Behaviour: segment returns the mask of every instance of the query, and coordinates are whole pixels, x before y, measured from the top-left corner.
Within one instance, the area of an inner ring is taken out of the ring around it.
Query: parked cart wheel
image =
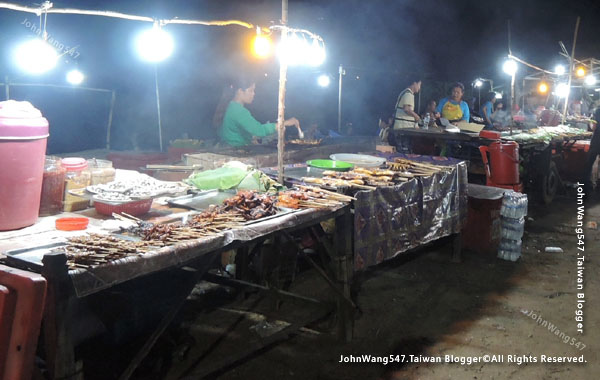
[[[545,204],[550,204],[553,200],[557,192],[560,185],[560,177],[555,163],[551,160],[548,171],[544,176],[542,182],[542,199]]]

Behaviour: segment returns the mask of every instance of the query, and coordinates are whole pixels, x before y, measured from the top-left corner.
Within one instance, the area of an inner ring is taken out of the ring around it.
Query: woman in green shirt
[[[231,99],[227,105],[224,111],[219,109],[225,108],[220,103],[215,116],[214,124],[219,126],[219,120],[222,116],[220,134],[222,141],[231,146],[242,146],[250,144],[254,136],[259,137],[267,136],[276,132],[276,123],[267,123],[263,124],[256,120],[243,105],[252,103],[255,95],[255,83],[245,82],[237,85],[229,87],[229,97],[224,93],[225,99]],[[295,117],[284,121],[284,127],[295,126],[298,130],[299,134],[302,135],[299,122]],[[230,97],[233,92],[233,98]]]

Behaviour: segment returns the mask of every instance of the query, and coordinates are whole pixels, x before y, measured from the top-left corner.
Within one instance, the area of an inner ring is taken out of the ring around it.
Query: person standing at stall
[[[417,124],[421,119],[415,111],[415,106],[414,95],[420,91],[421,84],[421,80],[413,80],[410,85],[399,94],[396,104],[395,113],[394,129],[417,128]]]
[[[587,162],[584,171],[583,184],[584,182],[584,192],[589,195],[592,191],[595,184],[592,183],[592,169],[598,155],[600,155],[600,107],[597,107],[594,113],[594,119],[596,122],[594,125],[594,132],[590,144],[589,154]]]
[[[464,93],[464,85],[458,81],[450,88],[450,96],[441,99],[436,109],[441,115],[441,117],[447,119],[450,123],[454,124],[461,121],[469,122],[470,118],[470,113],[469,108],[466,102],[462,100]]]
[[[256,120],[244,106],[253,102],[255,94],[256,85],[254,81],[243,78],[237,80],[237,82],[226,87],[223,92],[220,103],[217,107],[213,120],[213,126],[220,126],[220,136],[222,141],[228,145],[233,147],[250,145],[253,137],[263,137],[276,133],[276,123],[267,123],[263,124]],[[294,126],[298,129],[298,133],[302,138],[303,134],[301,130],[299,121],[295,118],[291,118],[284,121],[284,127]]]
[[[489,92],[486,96],[485,100],[486,100],[482,107],[482,115],[484,119],[485,125],[485,129],[493,129],[494,125],[493,124],[492,116],[494,112],[494,104],[496,101],[496,94],[493,92]]]

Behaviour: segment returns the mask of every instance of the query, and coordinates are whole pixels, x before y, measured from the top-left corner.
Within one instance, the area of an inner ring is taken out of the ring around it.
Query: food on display
[[[351,201],[355,198],[313,187],[301,186],[296,190],[292,190],[281,192],[278,197],[278,206],[295,209],[306,208],[328,208],[340,206]]]
[[[73,237],[68,239],[68,243],[64,248],[70,269],[85,268],[109,263],[110,262],[132,256],[138,256],[157,249],[164,245],[159,241],[132,241],[118,238],[110,235],[88,234],[88,235]]]
[[[43,176],[39,214],[41,216],[45,216],[57,214],[61,212],[63,208],[63,203],[66,169],[62,166],[60,158],[56,157],[48,156],[46,158]]]
[[[84,158],[78,157],[66,157],[61,160],[61,164],[66,170],[65,178],[64,199],[63,207],[66,212],[76,211],[86,209],[89,205],[89,200],[72,194],[72,192],[79,191],[83,191],[91,182],[91,173],[88,167],[88,163]]]
[[[288,141],[289,144],[302,145],[316,145],[314,146],[321,144],[322,140],[323,139],[293,139]]]
[[[94,200],[113,202],[128,202],[141,199],[146,199],[162,195],[172,195],[184,192],[190,187],[182,183],[174,182],[160,181],[148,176],[140,176],[135,178],[122,181],[115,181],[104,184],[100,184],[86,187],[88,191],[94,194]]]
[[[116,172],[116,170],[113,166],[111,161],[93,158],[93,159],[88,160],[88,167],[91,173],[91,185],[95,185],[108,183],[114,181]]]
[[[392,162],[387,163],[389,169],[398,172],[397,176],[402,176],[407,178],[411,178],[415,176],[430,176],[430,175],[446,171],[451,171],[455,167],[451,166],[445,166],[430,164],[422,162],[418,162],[402,158],[397,158]]]
[[[364,181],[361,179],[352,179],[346,180],[344,179],[327,177],[321,178],[307,177],[303,177],[302,180],[306,183],[310,183],[315,184],[322,185],[333,188],[352,188],[367,189],[372,190],[376,188],[370,186],[366,186]]]
[[[254,191],[240,191],[235,196],[224,201],[224,211],[234,212],[240,214],[247,220],[254,220],[273,215],[276,213],[273,200],[270,195],[258,193]]]
[[[140,241],[126,240],[115,236],[94,234],[70,238],[64,248],[70,269],[89,268],[132,256],[139,256],[163,247],[185,241],[210,237],[231,229],[242,228],[250,221],[259,219],[276,214],[276,205],[296,209],[338,207],[356,198],[313,187],[301,186],[297,189],[281,192],[278,196],[252,191],[241,191],[218,206],[211,206],[204,212],[190,216],[185,223],[180,222],[163,224],[149,223],[127,214],[121,215],[113,214],[114,218],[134,222],[134,226],[121,230],[139,236]]]
[[[540,142],[549,143],[554,140],[560,140],[576,138],[583,138],[591,136],[593,133],[578,128],[574,128],[564,125],[560,125],[555,127],[540,127],[531,129],[527,132],[523,132],[507,136],[503,136],[504,139],[511,140],[523,143],[530,142]]]

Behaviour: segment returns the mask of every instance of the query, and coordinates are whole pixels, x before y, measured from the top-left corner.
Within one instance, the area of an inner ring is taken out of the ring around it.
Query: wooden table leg
[[[339,339],[348,342],[352,341],[353,333],[353,326],[354,322],[353,309],[344,298],[351,299],[350,285],[353,272],[353,262],[352,237],[354,229],[353,221],[350,206],[346,206],[346,212],[335,219],[335,232],[334,236],[335,246],[334,254],[336,255],[332,261],[335,267],[336,280],[340,289],[343,291],[344,297],[338,296],[336,301],[338,313],[338,335]]]
[[[71,334],[70,312],[69,306],[75,296],[70,277],[68,276],[67,258],[64,253],[51,253],[44,256],[42,274],[46,278],[48,285],[43,325],[46,360],[50,379],[65,379],[74,380],[83,378],[81,364],[75,361],[73,338]]]

